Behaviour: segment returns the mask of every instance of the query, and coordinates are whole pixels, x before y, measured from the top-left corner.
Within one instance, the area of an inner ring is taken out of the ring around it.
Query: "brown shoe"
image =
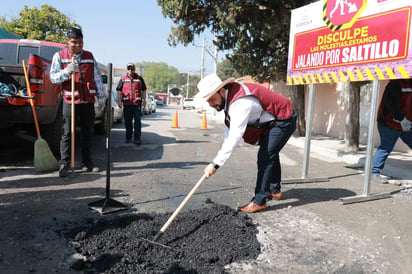
[[[271,194],[273,193],[268,193],[267,195],[267,199],[270,200],[274,199],[275,200],[281,200],[283,195],[282,192],[277,192],[279,193]]]
[[[238,211],[241,211],[247,213],[253,213],[266,209],[267,207],[266,203],[263,205],[258,205],[253,202],[249,202],[247,205],[240,207],[236,207],[237,212]]]

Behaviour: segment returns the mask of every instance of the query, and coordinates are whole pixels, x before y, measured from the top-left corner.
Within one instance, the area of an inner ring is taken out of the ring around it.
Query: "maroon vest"
[[[75,73],[70,76],[69,80],[62,82],[63,96],[66,102],[71,103],[72,90],[71,83],[72,76],[74,75],[75,79],[75,83],[74,94],[75,104],[80,103],[94,103],[96,94],[96,86],[94,80],[94,61],[92,53],[87,51],[83,51],[81,57],[79,68],[79,72],[75,72]],[[67,47],[59,52],[61,60],[61,68],[64,69],[72,62],[72,58],[73,56]]]
[[[134,74],[133,78],[125,74],[121,79],[122,83],[122,96],[123,104],[126,105],[140,105],[142,101],[142,84],[140,75]]]
[[[404,113],[407,120],[412,121],[412,87],[408,81],[398,80],[401,87],[400,109]],[[385,109],[386,95],[384,94],[379,107],[377,117],[384,117],[386,125],[393,129],[398,130],[402,130],[400,123],[395,121],[393,116],[390,112]]]
[[[262,86],[257,84],[248,83],[242,84],[235,82],[228,85],[229,86],[225,112],[225,124],[230,128],[230,118],[228,114],[231,103],[240,98],[246,96],[255,96],[259,101],[263,109],[271,113],[277,121],[289,119],[293,114],[293,107],[292,103],[289,99]],[[253,144],[259,144],[261,137],[269,132],[267,127],[257,128],[254,126],[247,126],[243,138],[246,143]]]

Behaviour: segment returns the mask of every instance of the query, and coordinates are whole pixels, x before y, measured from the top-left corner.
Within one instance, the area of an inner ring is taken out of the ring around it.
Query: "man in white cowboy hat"
[[[216,173],[217,169],[225,163],[239,143],[242,137],[246,143],[260,146],[257,157],[258,170],[254,194],[250,202],[244,206],[236,208],[242,212],[253,213],[263,210],[267,207],[266,200],[275,199],[279,200],[283,197],[280,190],[281,172],[279,153],[296,129],[296,115],[293,110],[293,105],[289,99],[258,84],[235,82],[233,77],[223,81],[215,74],[211,74],[201,79],[197,85],[199,92],[194,99],[198,101],[207,101],[209,105],[219,111],[225,110],[225,139],[215,158],[204,170],[207,178]]]

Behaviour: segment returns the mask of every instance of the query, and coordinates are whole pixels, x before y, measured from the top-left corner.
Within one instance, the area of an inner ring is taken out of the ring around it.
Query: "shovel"
[[[200,186],[204,181],[206,178],[206,174],[204,174],[199,180],[189,193],[169,218],[168,220],[163,226],[153,239],[154,240],[150,240],[142,238],[143,239],[153,244],[160,245],[164,247],[171,248],[167,246],[157,242],[164,233],[168,228],[180,212],[193,195]]]
[[[75,72],[72,72],[71,79],[71,165],[72,173],[74,172],[75,166],[75,105],[74,101],[75,83]],[[74,65],[75,61],[75,56],[73,56],[72,58],[72,62]]]

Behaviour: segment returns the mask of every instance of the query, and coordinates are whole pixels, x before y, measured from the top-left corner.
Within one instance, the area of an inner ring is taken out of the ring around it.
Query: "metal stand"
[[[108,130],[106,142],[107,156],[106,181],[106,194],[105,198],[88,204],[89,208],[98,212],[103,215],[119,211],[128,209],[127,206],[115,200],[110,198],[110,181],[111,159],[111,126],[112,122],[111,105],[112,95],[111,97],[112,87],[112,64],[110,63],[108,64],[109,68],[108,83],[109,89],[108,94],[109,92],[107,111],[107,124],[108,122],[107,128]]]
[[[372,159],[374,147],[373,139],[374,135],[375,127],[375,120],[377,116],[377,107],[379,88],[379,83],[378,79],[373,81],[373,86],[371,103],[371,107],[368,132],[368,138],[367,153],[365,167],[364,186],[362,195],[350,197],[341,198],[340,201],[343,204],[347,204],[367,201],[386,198],[392,197],[390,193],[384,193],[370,194],[370,183],[372,164]]]
[[[326,182],[330,179],[326,177],[312,178],[307,178],[308,173],[309,161],[310,151],[311,137],[312,119],[314,99],[315,91],[314,85],[312,82],[309,86],[309,96],[308,107],[306,117],[307,117],[306,122],[305,146],[304,149],[304,158],[302,170],[302,177],[300,178],[285,179],[284,181],[282,178],[281,184],[288,184],[307,183],[322,182]]]

